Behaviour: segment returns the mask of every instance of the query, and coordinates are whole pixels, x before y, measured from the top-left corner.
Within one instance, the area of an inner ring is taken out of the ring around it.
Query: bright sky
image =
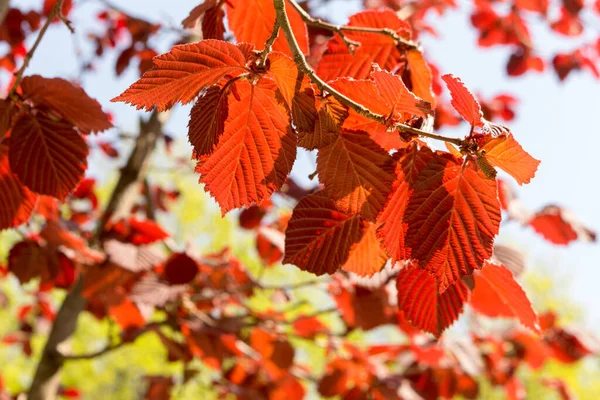
[[[560,83],[551,69],[542,74],[528,74],[521,78],[507,78],[504,71],[509,50],[498,48],[484,50],[476,47],[476,36],[468,18],[467,8],[464,7],[433,23],[443,38],[427,37],[423,40],[426,56],[435,61],[443,73],[452,73],[460,77],[474,93],[481,93],[486,99],[505,91],[515,95],[521,100],[516,121],[511,122],[509,126],[523,147],[542,162],[535,179],[527,186],[515,187],[521,200],[532,210],[538,209],[549,203],[555,203],[571,209],[592,229],[597,230],[600,226],[599,197],[596,157],[600,142],[600,128],[594,116],[600,112],[600,82],[587,73],[573,73],[564,83]],[[579,243],[559,248],[548,244],[527,228],[520,228],[512,223],[502,227],[499,241],[517,246],[527,252],[531,268],[538,268],[554,278],[566,296],[585,309],[587,325],[600,332],[600,288],[600,248],[597,244]],[[76,78],[77,69],[74,43],[88,46],[84,39],[87,32],[96,31],[96,19],[90,19],[91,9],[100,8],[95,0],[78,1],[82,5],[72,17],[79,39],[74,40],[64,27],[57,24],[50,29],[38,50],[27,73],[39,73],[49,77],[58,76]],[[129,106],[118,104],[108,104],[108,100],[120,93],[137,78],[132,68],[118,79],[113,75],[116,54],[110,54],[96,72],[84,79],[83,85],[91,96],[95,97],[115,115],[118,126],[135,131],[137,119]],[[180,0],[167,2],[156,0],[128,0],[115,3],[135,15],[170,26],[176,26],[200,0]],[[569,42],[556,40],[556,35],[550,35],[546,27],[534,24],[533,37],[538,46],[549,54],[558,49],[567,50],[572,48]],[[166,130],[179,139],[185,138],[189,107],[174,112]],[[348,15],[359,8],[359,0],[335,0],[336,11],[331,18],[342,24]],[[301,156],[296,166],[305,176],[315,169],[309,157]],[[18,0],[19,7],[39,9],[41,0]],[[90,174],[99,175],[98,163],[92,164]],[[588,40],[596,39],[600,32],[589,32]],[[467,133],[444,131],[443,134],[459,136]],[[6,75],[1,75],[2,86],[6,86]],[[92,50],[85,47],[85,55]],[[161,42],[166,52],[166,42]]]

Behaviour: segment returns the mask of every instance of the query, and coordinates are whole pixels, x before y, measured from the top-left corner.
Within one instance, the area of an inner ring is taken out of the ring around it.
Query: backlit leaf
[[[322,193],[322,191],[305,197],[296,205],[286,230],[285,241],[285,252],[283,263],[290,263],[315,274],[320,275],[327,273],[331,274],[348,261],[351,245],[359,242],[362,236],[362,226],[361,217],[354,215],[349,215],[337,209],[334,202]]]
[[[417,96],[430,103],[432,108],[435,108],[436,104],[436,99],[432,89],[432,73],[430,68],[425,60],[421,51],[413,49],[406,52],[406,57],[410,70],[410,77],[412,85],[412,92]]]
[[[317,111],[316,108],[314,91],[307,76],[300,72],[292,59],[284,54],[278,52],[274,52],[269,55],[270,66],[266,76],[273,79],[292,113],[292,118],[299,132],[312,132],[315,128],[315,123]]]
[[[469,290],[461,280],[447,287],[441,294],[435,278],[425,271],[412,265],[400,270],[397,279],[398,301],[398,308],[413,325],[438,337],[455,321],[462,312],[465,304],[469,297]]]
[[[496,181],[483,176],[470,161],[464,162],[447,153],[437,153],[419,175],[414,185],[414,191],[407,207],[405,221],[408,225],[405,243],[411,249],[410,256],[418,261],[419,267],[424,269],[436,277],[440,293],[463,277],[482,267],[485,261],[492,256],[493,240],[498,231],[501,218]]]
[[[374,81],[380,94],[384,100],[388,110],[387,115],[393,118],[399,118],[399,113],[407,113],[411,115],[418,115],[425,117],[432,113],[431,104],[419,98],[409,91],[399,76],[383,70],[377,67],[371,73],[371,77]]]
[[[256,86],[246,82],[236,82],[234,90],[238,97],[230,94],[228,98],[229,112],[224,132],[212,154],[201,161],[200,171],[201,175],[200,180],[206,185],[205,189],[218,201],[223,214],[233,209],[261,202],[282,186],[293,165],[296,154],[296,137],[292,131],[286,109],[277,99],[275,85],[267,80],[261,80]]]
[[[400,151],[393,157],[396,161],[396,178],[393,184],[392,189],[385,206],[378,217],[377,221],[381,226],[378,231],[378,237],[382,240],[382,244],[387,250],[394,261],[406,260],[410,257],[410,253],[405,244],[405,238],[408,226],[405,220],[406,214],[406,208],[414,189],[413,186],[421,170],[424,169],[435,155],[429,148],[424,146],[420,150],[415,142],[409,148]]]
[[[307,149],[312,150],[324,147],[329,145],[335,141],[340,131],[340,127],[349,114],[347,107],[342,104],[330,95],[329,97],[319,99],[317,108],[318,110],[313,133],[299,133],[298,144]]]
[[[451,103],[454,108],[470,125],[478,127],[484,126],[482,120],[483,114],[480,105],[471,93],[460,79],[450,74],[442,75],[442,78],[446,83],[451,95]]]
[[[386,252],[382,249],[381,245],[376,235],[377,225],[369,222],[363,221],[362,234],[361,240],[352,245],[350,249],[350,254],[348,259],[342,268],[347,271],[362,276],[370,276],[381,270],[388,259]]]
[[[485,151],[485,158],[491,165],[502,169],[513,177],[521,185],[529,182],[534,177],[540,162],[527,153],[515,139],[512,134],[509,133],[496,138],[492,138],[482,147],[482,151]]]
[[[188,138],[194,149],[197,156],[207,155],[212,152],[224,130],[224,123],[228,116],[227,93],[217,86],[211,86],[205,92],[196,102],[192,108],[190,114]]]
[[[347,213],[359,213],[367,219],[373,221],[383,207],[389,194],[394,177],[393,173],[394,168],[391,156],[374,142],[366,132],[358,132],[344,131],[338,137],[334,143],[320,150],[317,159],[317,168],[319,179],[325,186],[325,193],[334,199],[338,208]]]
[[[194,279],[199,270],[198,264],[190,257],[184,253],[174,253],[167,261],[164,268],[164,275],[168,283],[172,285],[180,285],[189,283]]]
[[[138,109],[150,110],[156,106],[158,111],[164,111],[169,109],[176,103],[188,104],[206,87],[214,84],[226,76],[234,77],[244,73],[246,60],[240,47],[227,42],[215,40],[204,40],[198,43],[174,46],[169,52],[153,58],[153,68],[147,72],[124,92],[110,101],[117,102],[123,102],[133,105]]]
[[[21,114],[18,118],[12,131],[9,159],[12,171],[18,176],[21,182],[34,192],[52,196],[62,200],[73,191],[81,180],[87,168],[87,160],[88,148],[84,140],[69,123],[62,121],[55,121],[42,115]]]
[[[384,70],[393,71],[401,61],[402,56],[392,37],[376,33],[352,32],[343,32],[347,38],[361,43],[361,46],[355,49],[353,55],[341,38],[336,36],[329,42],[327,48],[320,61],[317,68],[317,74],[326,81],[341,77],[350,77],[358,79],[363,79],[369,76],[372,63],[378,63]],[[363,11],[351,16],[347,25],[359,27],[386,28],[396,32],[400,37],[408,38],[410,30],[410,26],[399,18],[393,10],[389,9]]]
[[[48,108],[51,112],[59,115],[77,127],[80,132],[85,134],[103,131],[112,127],[112,125],[107,114],[103,112],[99,103],[95,100],[89,97],[82,88],[68,81],[61,78],[45,78],[38,75],[24,77],[20,85],[25,99],[31,101],[34,105]]]
[[[12,172],[9,163],[8,146],[0,144],[0,230],[13,227],[21,224],[27,221],[31,215],[38,196],[31,192],[28,188],[21,184],[16,176]]]
[[[248,42],[253,44],[259,49],[263,49],[266,41],[271,35],[274,26],[276,15],[275,8],[272,0],[227,0],[227,14],[229,27],[238,42]],[[306,25],[300,16],[290,5],[286,5],[286,11],[292,30],[304,55],[308,53],[308,37]],[[283,33],[280,28],[279,35],[273,45],[273,50],[282,52],[286,54],[291,55],[289,47]]]
[[[530,302],[521,286],[514,278],[512,273],[505,267],[501,265],[491,263],[487,263],[481,271],[477,271],[474,275],[475,284],[470,303],[471,307],[476,311],[484,315],[492,317],[503,317],[516,318],[525,326],[534,331],[539,332],[538,318],[532,307]]]

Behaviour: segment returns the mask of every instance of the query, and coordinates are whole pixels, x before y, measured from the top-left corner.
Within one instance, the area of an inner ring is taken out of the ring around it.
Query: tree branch
[[[309,65],[302,51],[299,46],[292,30],[290,22],[285,9],[285,3],[288,1],[293,5],[293,0],[273,0],[276,11],[276,21],[274,29],[281,28],[283,31],[292,53],[294,61],[300,71],[308,76],[321,92],[327,92],[341,103],[347,106],[359,114],[365,117],[386,125],[388,119],[383,115],[374,113],[366,107],[341,93],[322,80]],[[449,138],[424,131],[405,124],[398,123],[394,126],[399,132],[431,138],[455,144],[459,146],[463,145],[463,140],[456,138]]]
[[[344,42],[349,46],[360,46],[360,43],[345,37],[344,32],[371,33],[384,35],[392,38],[396,44],[403,46],[409,49],[418,49],[419,46],[414,42],[400,37],[394,30],[387,28],[382,28],[362,27],[342,25],[337,25],[326,22],[319,18],[314,18],[294,0],[287,0],[290,5],[298,12],[303,20],[307,25],[331,31],[337,33]]]
[[[55,400],[60,379],[59,373],[65,360],[59,350],[60,346],[72,337],[75,332],[79,315],[85,308],[87,300],[82,296],[83,280],[81,274],[62,304],[54,322],[48,339],[42,352],[42,356],[37,368],[33,382],[29,391],[28,400]],[[100,224],[92,240],[96,245],[100,243],[106,224],[117,211],[124,212],[132,206],[131,195],[137,189],[137,185],[143,177],[149,157],[154,149],[162,131],[162,123],[158,112],[154,110],[147,122],[140,122],[141,128],[135,145],[126,165],[122,171],[108,204],[100,220]]]
[[[65,22],[66,20],[62,15],[62,11],[63,0],[58,0],[50,12],[35,41],[31,49],[27,53],[20,68],[15,74],[15,80],[8,93],[7,98],[13,97],[23,77],[23,75],[48,28],[54,19],[58,17]],[[65,23],[70,30],[73,30],[68,21]]]

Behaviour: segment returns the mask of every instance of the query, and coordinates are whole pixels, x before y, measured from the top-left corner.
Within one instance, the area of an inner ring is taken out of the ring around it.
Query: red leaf
[[[414,185],[414,192],[407,207],[405,221],[408,225],[405,242],[411,250],[410,256],[418,261],[419,267],[427,270],[436,278],[441,292],[464,276],[483,266],[485,260],[489,259],[492,255],[494,237],[498,232],[501,218],[496,181],[483,176],[469,160],[465,163],[447,153],[437,153],[419,175]]]
[[[291,263],[304,270],[320,275],[327,273],[331,274],[347,262],[352,244],[359,242],[362,236],[362,225],[360,217],[346,214],[337,209],[334,202],[325,196],[322,191],[305,197],[296,205],[286,230],[284,263]]]
[[[446,83],[451,95],[451,103],[455,110],[471,125],[477,127],[483,126],[482,116],[483,117],[480,105],[471,93],[460,79],[450,74],[442,75],[442,78]]]
[[[89,97],[81,87],[77,86],[66,80],[59,78],[45,78],[38,75],[24,77],[20,85],[25,99],[31,101],[35,106],[48,108],[50,112],[58,114],[76,126],[80,132],[86,134],[103,131],[112,127],[112,125],[107,114],[103,112],[100,104],[95,100]]]
[[[419,115],[425,117],[432,113],[431,104],[419,98],[409,91],[400,77],[389,72],[382,70],[376,66],[371,73],[371,77],[374,81],[380,94],[384,100],[385,104],[389,111],[385,114],[392,118],[399,119],[401,113],[407,113],[410,115]]]
[[[172,285],[179,285],[186,284],[193,281],[199,270],[198,264],[185,253],[174,253],[166,263],[164,269],[164,275],[168,283]]]
[[[375,220],[386,201],[394,178],[393,173],[393,164],[391,156],[374,142],[366,132],[356,131],[358,132],[344,131],[338,137],[336,141],[329,146],[320,149],[317,158],[317,169],[320,181],[324,184],[326,194],[334,200],[338,209],[349,214],[359,213],[368,220]]]
[[[556,390],[561,399],[562,400],[572,400],[577,399],[571,392],[564,381],[560,379],[544,378],[541,380],[543,386]]]
[[[596,233],[583,225],[570,211],[555,205],[548,205],[536,213],[528,222],[533,229],[547,240],[558,245],[566,245],[572,241],[579,239],[585,241],[596,242]]]
[[[340,131],[340,127],[349,114],[348,109],[331,96],[320,98],[318,102],[318,110],[313,133],[299,132],[298,145],[310,150],[321,148],[329,145],[335,141]]]
[[[1,143],[8,130],[12,127],[12,119],[15,113],[16,109],[11,102],[4,99],[0,99],[0,143]]]
[[[224,125],[228,115],[227,92],[216,86],[211,86],[206,91],[195,103],[190,112],[190,119],[188,125],[189,129],[188,138],[194,149],[197,156],[211,154],[224,131]]]
[[[184,104],[191,102],[203,89],[218,82],[226,76],[234,77],[244,73],[246,60],[242,51],[234,45],[226,42],[215,40],[204,40],[198,43],[174,46],[170,52],[158,56],[153,59],[153,68],[145,73],[141,78],[120,95],[110,101],[117,102],[123,102],[134,105],[139,109],[143,108],[149,111],[156,106],[158,111],[164,111],[169,109],[177,102]]]
[[[393,314],[392,309],[389,303],[389,297],[386,289],[382,287],[372,290],[355,285],[348,289],[335,287],[332,294],[338,308],[348,328],[360,328],[364,330],[369,330],[385,324],[391,323],[393,319]]]
[[[412,86],[412,92],[417,96],[430,103],[432,109],[436,107],[436,99],[432,89],[432,73],[430,67],[424,59],[423,54],[418,50],[410,50],[406,53],[406,57],[410,70],[410,74]]]
[[[73,128],[69,123],[62,121],[55,121],[42,115],[21,114],[16,121],[12,133],[9,157],[11,168],[23,184],[36,193],[49,195],[64,200],[76,187],[81,180],[87,168],[87,160],[88,148],[84,140]]]
[[[419,174],[434,157],[434,153],[427,147],[418,148],[417,144],[413,143],[410,147],[404,150],[400,150],[394,157],[397,161],[396,168],[396,179],[393,184],[392,188],[392,192],[389,196],[385,206],[379,215],[377,221],[381,226],[378,232],[378,236],[394,261],[399,261],[409,259],[409,249],[406,248],[405,239],[406,233],[408,226],[404,220],[406,216],[406,208],[414,189],[413,186]]]
[[[250,344],[263,358],[264,366],[271,379],[275,380],[283,376],[284,372],[288,370],[293,364],[295,350],[288,341],[279,341],[274,333],[272,334],[260,328],[254,328],[250,334]]]
[[[389,257],[382,248],[380,243],[376,235],[377,228],[376,224],[363,221],[363,227],[361,240],[351,245],[350,254],[346,262],[342,267],[346,271],[354,273],[361,276],[371,276],[382,269]]]
[[[534,177],[540,162],[527,153],[515,139],[511,133],[494,138],[490,138],[482,148],[482,152],[485,151],[485,158],[492,166],[501,168],[513,177],[521,185],[529,182]]]
[[[282,186],[291,170],[296,154],[296,137],[291,128],[288,114],[282,104],[277,100],[275,88],[268,80],[261,80],[256,86],[246,82],[236,82],[232,92],[238,94],[239,98],[230,95],[228,99],[229,105],[229,116],[225,123],[225,130],[213,153],[202,160],[200,168],[201,180],[206,185],[205,189],[218,201],[223,214],[233,209],[261,202]]]
[[[398,307],[412,324],[421,329],[431,333],[438,337],[455,321],[462,312],[465,304],[468,300],[469,290],[461,280],[448,287],[441,293],[440,288],[433,277],[423,270],[411,265],[403,269],[399,272],[397,280],[398,300]]]
[[[0,230],[13,227],[21,224],[27,221],[31,215],[36,203],[38,196],[33,193],[26,187],[21,184],[18,179],[12,172],[9,163],[9,150],[8,146],[0,144]]]
[[[292,113],[292,118],[299,132],[304,133],[312,133],[315,128],[316,112],[315,97],[313,89],[307,76],[300,72],[292,59],[284,54],[276,52],[274,52],[269,55],[270,66],[266,76],[273,79]]]
[[[261,49],[264,48],[265,43],[272,33],[276,16],[274,5],[272,0],[254,0],[249,7],[247,0],[227,0],[227,13],[229,28],[233,32],[237,42],[246,42],[251,43]],[[304,54],[309,53],[307,27],[301,17],[293,7],[288,4],[285,8],[292,30],[300,48]],[[273,45],[273,50],[282,52],[288,55],[292,55],[283,32],[280,28],[278,37]]]
[[[317,74],[326,81],[342,77],[350,77],[358,79],[363,79],[369,76],[372,63],[377,63],[384,69],[390,71],[395,70],[397,65],[401,62],[402,56],[393,38],[389,36],[375,33],[353,32],[343,32],[347,38],[361,43],[360,47],[356,48],[353,55],[342,39],[336,36],[329,42],[327,48],[320,61],[317,68]],[[410,30],[410,26],[398,17],[395,12],[390,9],[374,10],[364,11],[349,17],[349,26],[390,29],[395,32],[401,37],[408,38]]]
[[[516,282],[511,272],[503,266],[491,263],[487,263],[482,270],[475,273],[474,276],[475,284],[470,303],[474,310],[484,315],[492,317],[513,317],[518,319],[523,325],[536,332],[540,331],[537,315],[533,309],[529,300],[518,282]]]

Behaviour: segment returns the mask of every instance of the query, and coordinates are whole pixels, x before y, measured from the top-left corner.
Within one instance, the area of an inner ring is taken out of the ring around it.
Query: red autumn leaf
[[[333,297],[344,321],[349,328],[359,328],[365,330],[369,330],[385,324],[392,323],[393,319],[392,307],[390,306],[388,293],[384,287],[380,287],[372,290],[355,285],[349,288],[341,287],[334,287],[332,291]]]
[[[109,305],[107,309],[109,315],[113,318],[122,329],[126,330],[134,328],[139,328],[145,325],[146,321],[136,304],[128,299],[124,299],[117,304]]]
[[[296,137],[291,128],[288,114],[284,106],[278,101],[274,85],[269,80],[261,80],[255,85],[245,82],[236,82],[233,91],[236,95],[228,95],[229,115],[225,123],[225,130],[213,153],[201,160],[200,171],[200,181],[206,184],[205,189],[218,201],[223,214],[233,209],[261,202],[282,186],[293,165],[296,154]]]
[[[392,37],[376,33],[358,32],[343,32],[348,39],[361,43],[360,47],[356,48],[353,55],[343,40],[337,36],[330,40],[317,68],[317,74],[326,81],[342,77],[350,77],[362,80],[370,75],[372,63],[376,63],[386,70],[393,71],[401,61],[402,57],[397,45]],[[364,11],[351,16],[347,25],[357,27],[376,28],[380,29],[384,28],[392,30],[401,37],[407,39],[410,34],[410,26],[398,17],[395,12],[390,9]]]
[[[436,104],[436,99],[433,90],[433,84],[432,82],[433,78],[431,69],[425,60],[421,51],[412,49],[406,53],[406,57],[410,71],[410,76],[412,87],[412,92],[420,98],[428,102],[431,106],[431,108],[435,108]]]
[[[404,150],[400,150],[394,157],[396,161],[396,178],[393,184],[391,193],[383,209],[379,215],[377,221],[381,226],[378,232],[378,237],[382,240],[382,244],[386,249],[394,261],[399,261],[408,259],[410,255],[405,243],[405,237],[408,226],[404,219],[406,215],[406,208],[413,191],[413,186],[421,170],[424,169],[434,156],[434,154],[429,148],[424,146],[420,150],[415,142],[410,147]]]
[[[315,128],[315,122],[317,114],[314,91],[307,76],[299,71],[294,61],[283,53],[273,52],[269,56],[270,65],[266,76],[275,82],[288,107],[291,111],[293,120],[299,132],[304,133],[312,133]]]
[[[527,153],[515,139],[511,133],[494,138],[490,138],[481,149],[485,154],[485,158],[492,166],[501,168],[513,177],[521,185],[529,182],[534,177],[540,162]]]
[[[260,226],[261,221],[268,211],[267,207],[252,205],[241,212],[239,216],[239,224],[242,228],[251,230],[256,228]]]
[[[240,46],[217,40],[204,40],[198,43],[174,46],[169,52],[153,58],[153,68],[145,73],[141,78],[120,95],[110,101],[117,102],[123,102],[133,105],[138,109],[152,110],[156,106],[158,111],[164,111],[170,109],[177,102],[184,104],[191,102],[203,89],[216,83],[226,76],[234,77],[244,73],[246,60]]]
[[[12,172],[9,163],[9,150],[8,146],[0,144],[0,230],[13,227],[21,224],[27,221],[31,215],[36,203],[38,196],[33,193],[26,187],[21,184],[16,176]]]
[[[469,297],[469,290],[461,280],[448,287],[441,294],[439,286],[434,278],[428,272],[418,268],[414,265],[410,265],[400,271],[397,278],[398,302],[398,308],[413,325],[438,337],[459,317]]]
[[[272,0],[254,0],[249,8],[246,0],[227,0],[227,13],[229,29],[233,32],[237,42],[245,42],[252,43],[260,49],[264,48],[265,43],[271,35],[275,23],[276,13]],[[307,28],[299,13],[288,3],[285,8],[292,30],[300,48],[305,55],[309,52]],[[279,34],[273,45],[273,50],[282,52],[291,56],[290,50],[283,32],[280,28]]]
[[[531,219],[527,223],[539,234],[552,243],[559,245],[566,245],[577,239],[594,242],[596,241],[596,233],[585,226],[569,211],[554,205],[548,205],[541,210],[535,213]]]
[[[119,223],[120,224],[124,224],[125,240],[137,245],[149,244],[166,239],[169,235],[159,224],[154,221],[148,220],[142,220],[134,218],[130,218]],[[115,228],[118,232],[117,224]]]
[[[8,130],[12,127],[12,119],[15,113],[16,109],[10,101],[4,99],[0,99],[0,143],[1,143]]]
[[[50,112],[58,114],[78,128],[80,132],[86,134],[103,131],[112,127],[112,125],[107,114],[103,112],[100,104],[95,100],[89,97],[82,88],[68,81],[61,78],[45,78],[38,75],[24,77],[20,85],[25,99],[32,102],[37,107],[41,106],[48,108]]]
[[[35,278],[40,277],[43,282],[51,282],[57,271],[55,261],[50,254],[36,242],[30,240],[26,240],[18,243],[12,247],[8,257],[8,270],[16,276],[21,284],[26,283]]]
[[[190,114],[188,138],[194,149],[197,156],[211,154],[224,131],[225,122],[228,116],[227,92],[216,86],[210,86],[196,102],[191,109]]]
[[[265,369],[272,379],[275,380],[283,376],[284,372],[288,370],[293,364],[295,350],[289,342],[277,339],[276,335],[268,332],[260,328],[254,328],[250,334],[250,345],[262,356]]]
[[[471,93],[460,79],[450,74],[442,75],[442,78],[446,83],[451,95],[451,103],[455,110],[471,125],[477,127],[483,126],[482,116],[483,117],[480,105]]]
[[[393,173],[393,164],[391,156],[374,142],[366,132],[356,131],[345,131],[339,134],[335,142],[319,151],[317,158],[317,168],[319,179],[325,186],[325,193],[334,200],[338,209],[346,213],[359,213],[368,220],[374,220],[384,205],[391,188],[391,184],[394,178]]]
[[[175,384],[172,376],[147,376],[143,379],[148,382],[148,386],[144,395],[144,400],[169,400],[171,397],[172,389]]]
[[[425,117],[432,113],[431,104],[419,98],[409,91],[402,80],[400,76],[391,73],[387,71],[382,70],[376,65],[374,69],[371,73],[371,78],[374,80],[375,84],[389,111],[387,114],[390,117],[395,119],[399,118],[399,113],[407,113],[410,115],[418,115]]]
[[[522,288],[507,268],[501,265],[491,263],[487,263],[482,270],[474,273],[475,286],[471,298],[470,305],[476,311],[484,315],[492,317],[503,317],[516,318],[526,327],[536,332],[539,332],[538,318],[527,296]]]
[[[214,39],[223,40],[224,36],[225,28],[223,20],[225,15],[223,8],[219,5],[217,5],[217,0],[207,0],[191,10],[188,16],[182,21],[182,25],[186,28],[195,28],[198,19],[202,18],[202,39]]]
[[[12,170],[27,187],[36,193],[49,195],[64,200],[76,187],[81,180],[87,168],[87,160],[88,148],[84,140],[69,123],[62,121],[56,121],[42,115],[21,114],[18,118],[12,131],[9,159]]]
[[[282,232],[276,229],[264,226],[259,229],[256,236],[256,248],[260,257],[266,266],[270,266],[279,261],[280,261],[283,256],[284,246],[284,236]]]
[[[299,132],[298,145],[310,150],[321,148],[329,145],[335,141],[340,131],[340,127],[349,115],[348,108],[331,96],[319,98],[317,114],[313,133]]]
[[[359,242],[362,236],[362,222],[359,216],[346,214],[336,208],[335,203],[321,192],[304,197],[295,207],[287,228],[285,238],[285,252],[283,263],[292,263],[300,268],[318,275],[334,273],[337,269],[346,263],[349,257],[352,244]]]
[[[552,354],[551,350],[543,340],[542,340],[536,335],[531,334],[523,330],[524,331],[519,331],[510,337],[510,341],[514,344],[518,352],[523,354],[523,360],[527,363],[529,367],[535,370],[539,370],[543,366],[546,361]]]
[[[350,253],[348,259],[342,267],[345,271],[352,272],[360,276],[371,276],[382,269],[389,257],[382,248],[376,234],[378,224],[362,221],[363,227],[362,236],[360,240],[352,245],[350,249]]]
[[[304,318],[301,316],[292,323],[293,328],[295,333],[301,337],[308,338],[314,338],[315,335],[319,333],[324,333],[328,332],[327,326],[323,325],[315,316]]]
[[[418,261],[419,267],[424,269],[436,277],[440,292],[467,275],[480,268],[492,255],[494,237],[498,232],[501,218],[496,181],[485,177],[477,170],[471,161],[464,162],[447,153],[436,153],[435,157],[421,171],[414,184],[414,191],[407,207],[405,221],[408,225],[405,241],[410,250],[410,257]]]
[[[164,268],[164,276],[168,283],[172,285],[179,285],[186,284],[192,281],[199,271],[198,264],[190,257],[184,253],[175,253],[167,261]]]

